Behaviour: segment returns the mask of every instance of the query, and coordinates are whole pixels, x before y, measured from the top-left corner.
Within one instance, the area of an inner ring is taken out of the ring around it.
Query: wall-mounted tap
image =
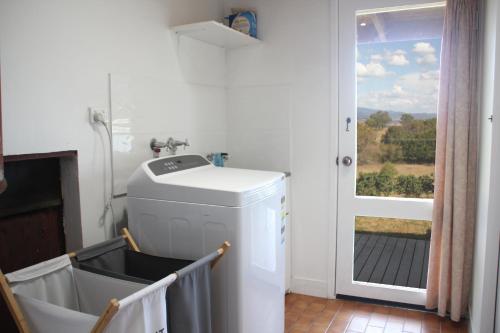
[[[157,149],[161,149],[166,147],[166,143],[164,142],[159,141],[155,138],[152,138],[150,142],[150,146],[151,150],[155,151]]]
[[[171,137],[165,142],[158,141],[156,138],[151,139],[150,143],[150,147],[153,151],[153,155],[155,158],[159,157],[159,156],[161,149],[166,148],[166,150],[170,152],[174,155],[175,155],[178,147],[180,146],[184,146],[184,150],[187,146],[191,146],[190,145],[187,138],[185,141],[183,141],[175,140],[175,139]]]
[[[173,155],[175,155],[177,150],[177,147],[182,146],[184,147],[184,151],[186,147],[190,146],[188,139],[185,139],[185,141],[180,141],[171,137],[167,140],[166,145],[167,149],[172,152]]]
[[[162,148],[166,148],[166,142],[162,142],[157,140],[156,138],[152,138],[150,142],[150,147],[153,152],[153,158],[157,158],[161,155],[160,154]]]

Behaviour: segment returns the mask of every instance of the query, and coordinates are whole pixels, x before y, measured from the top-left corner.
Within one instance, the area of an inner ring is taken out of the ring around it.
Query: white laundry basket
[[[165,297],[168,286],[176,280],[177,274],[171,274],[159,281],[149,285],[118,279],[73,268],[68,255],[64,255],[6,275],[0,274],[1,291],[22,333],[30,332],[37,333],[85,333],[94,332],[119,333],[128,332],[132,333],[155,332],[167,333],[167,317]]]

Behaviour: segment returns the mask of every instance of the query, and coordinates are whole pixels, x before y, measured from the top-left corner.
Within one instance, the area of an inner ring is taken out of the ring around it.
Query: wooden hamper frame
[[[21,333],[31,333],[29,326],[20,306],[16,300],[11,288],[10,287],[7,279],[0,269],[0,291],[18,328]],[[95,325],[90,333],[102,333],[119,309],[120,304],[117,299],[113,298],[109,302],[107,306],[100,316]],[[127,228],[122,228],[122,236],[127,242],[131,249],[137,252],[141,251]],[[218,250],[219,255],[211,262],[211,269],[215,266],[231,245],[228,241],[225,241]],[[76,256],[76,252],[71,252],[67,254],[71,258]]]

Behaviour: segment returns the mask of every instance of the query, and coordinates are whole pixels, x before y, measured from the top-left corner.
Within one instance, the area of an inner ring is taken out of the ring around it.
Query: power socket
[[[99,120],[104,121],[105,121],[105,112],[103,109],[99,109],[90,107],[88,109],[89,116],[89,120],[90,124],[94,124],[98,122]]]

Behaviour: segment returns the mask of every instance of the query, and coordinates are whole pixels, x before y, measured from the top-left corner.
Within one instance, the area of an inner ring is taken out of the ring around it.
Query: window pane
[[[444,6],[433,7],[371,13],[362,12],[357,15],[357,180],[356,195],[422,198],[433,198],[433,188],[436,135],[437,102],[439,82],[441,41],[444,12]]]

